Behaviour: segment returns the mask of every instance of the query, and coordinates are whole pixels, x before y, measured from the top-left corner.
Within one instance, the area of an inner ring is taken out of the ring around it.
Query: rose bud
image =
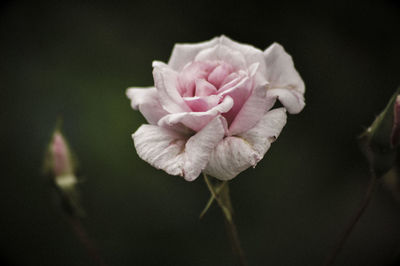
[[[72,174],[73,170],[72,165],[69,149],[65,140],[61,133],[57,130],[53,135],[53,137],[50,146],[50,151],[49,151],[51,155],[53,167],[52,168],[54,175],[55,176],[59,176],[67,174]]]
[[[396,156],[396,147],[399,141],[400,126],[399,122],[400,114],[400,97],[399,99],[400,87],[391,98],[385,108],[375,119],[371,125],[360,137],[362,146],[361,147],[372,165],[378,177],[380,177],[393,167]]]
[[[305,86],[293,63],[291,56],[287,54],[281,45],[274,43],[264,51],[258,49],[250,45],[238,43],[222,35],[206,42],[194,44],[176,44],[167,64],[157,61],[153,62],[153,74],[155,86],[147,88],[129,88],[127,92],[132,108],[140,111],[149,123],[141,126],[132,136],[139,157],[157,168],[165,171],[169,174],[182,176],[189,181],[196,179],[202,171],[221,180],[229,180],[251,166],[255,166],[262,158],[279,135],[286,122],[286,111],[293,114],[298,113],[303,109]],[[284,107],[272,108],[278,99]]]
[[[45,162],[45,168],[52,176],[52,181],[56,188],[61,198],[62,206],[67,213],[71,215],[76,215],[80,217],[84,216],[84,211],[80,204],[78,191],[76,186],[78,182],[77,178],[74,172],[75,170],[73,157],[68,145],[64,137],[60,131],[56,130],[53,135],[48,148],[46,161]]]
[[[66,141],[60,131],[56,130],[53,135],[49,146],[48,155],[48,168],[53,174],[56,185],[63,189],[73,187],[77,182],[76,178],[74,175],[74,170],[72,158],[71,153],[68,146]]]

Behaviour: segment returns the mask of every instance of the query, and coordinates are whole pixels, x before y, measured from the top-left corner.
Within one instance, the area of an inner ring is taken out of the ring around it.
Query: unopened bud
[[[78,181],[75,172],[73,158],[67,142],[62,134],[58,129],[53,134],[47,153],[45,164],[46,169],[52,177],[53,184],[58,188],[57,191],[59,192],[65,209],[69,214],[74,215],[83,216],[84,212],[80,205],[79,198],[79,194],[76,187]]]
[[[383,111],[379,114],[371,125],[361,136],[362,148],[371,164],[372,164],[377,176],[381,176],[393,167],[396,156],[396,151],[395,147],[399,144],[400,138],[400,88],[398,88],[391,98]]]
[[[56,131],[53,135],[53,137],[50,145],[51,167],[55,177],[59,176],[72,174],[73,172],[72,162],[70,152],[67,144],[64,138],[60,132]]]

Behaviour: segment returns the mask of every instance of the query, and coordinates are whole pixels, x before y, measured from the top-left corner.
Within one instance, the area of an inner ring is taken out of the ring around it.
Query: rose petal
[[[219,143],[211,155],[207,166],[203,172],[214,177],[221,180],[229,180],[233,178],[241,172],[253,165],[255,165],[260,159],[255,152],[244,140],[238,137],[226,137]]]
[[[191,129],[197,132],[201,130],[205,126],[214,118],[220,114],[228,112],[233,106],[233,101],[231,97],[227,96],[220,104],[209,110],[205,112],[186,112],[171,114],[165,116],[159,120],[158,125],[164,127],[174,127],[175,125],[182,124]]]
[[[204,171],[204,172],[221,180],[229,180],[233,178],[243,171],[251,166],[255,166],[263,157],[270,147],[271,143],[277,138],[286,122],[286,112],[285,108],[279,108],[270,111],[266,114],[262,118],[255,127],[244,133],[237,136],[233,136],[227,137],[219,143],[211,155],[207,166]]]
[[[238,73],[234,72],[230,74],[223,80],[223,81],[219,90],[220,92],[232,86],[232,84],[237,84],[241,79],[242,78]]]
[[[142,114],[150,124],[155,124],[164,116],[169,113],[163,109],[159,100],[157,90],[153,86],[148,88],[128,88],[126,93],[128,98],[131,100],[131,105],[133,109],[139,109]]]
[[[184,100],[189,107],[190,107],[193,112],[205,112],[213,108],[218,105],[219,102],[221,97],[217,95],[209,95],[211,96],[193,97],[184,97]]]
[[[246,69],[247,67],[246,61],[243,55],[238,51],[236,51],[232,49],[227,46],[220,44],[218,44],[213,47],[208,48],[201,51],[197,54],[194,60],[199,62],[206,61],[221,61],[232,66],[238,70],[241,69]]]
[[[237,114],[240,110],[250,95],[252,86],[252,81],[248,77],[244,77],[240,82],[236,84],[232,87],[228,89],[225,88],[225,86],[221,89],[222,93],[218,93],[223,97],[227,95],[233,98],[234,104],[232,108],[227,112],[223,115],[227,120],[229,125],[230,125],[235,118]]]
[[[153,125],[143,125],[132,135],[135,147],[139,157],[158,169],[162,169],[172,175],[182,175],[183,159],[183,152],[186,141],[186,137],[174,131],[163,128]]]
[[[164,109],[171,113],[190,111],[190,108],[186,104],[179,93],[177,88],[178,86],[178,74],[173,70],[163,63],[155,61],[157,62],[153,62],[153,74],[155,85],[159,94],[159,99]]]
[[[287,53],[281,45],[274,43],[264,51],[265,62],[266,62],[267,79],[270,84],[270,95],[278,98],[289,112],[290,113],[299,113],[303,108],[305,104],[303,95],[305,91],[304,83],[294,66],[291,56]]]
[[[230,125],[229,130],[229,135],[236,135],[246,131],[254,127],[270,108],[272,108],[276,100],[275,97],[267,97],[266,89],[266,85],[260,85],[255,88],[250,96],[237,114],[233,121]]]
[[[263,157],[270,147],[271,143],[277,139],[286,123],[287,116],[285,108],[276,108],[266,113],[256,126],[246,132],[238,135],[248,142],[261,158]]]
[[[203,79],[196,79],[195,82],[196,89],[195,90],[195,96],[206,96],[210,95],[218,93],[217,92],[217,90],[214,85]]]
[[[179,84],[179,91],[182,96],[186,96],[190,97],[195,95],[195,91],[197,84],[197,80],[203,80],[207,77],[209,72],[219,65],[215,62],[209,63],[211,62],[194,62],[184,67],[184,68],[180,73],[178,77]]]
[[[245,58],[248,67],[255,63],[261,64],[259,66],[259,71],[264,75],[266,75],[264,58],[263,51],[251,45],[247,44],[245,44],[234,41],[226,36],[222,35],[220,38],[220,44],[225,45],[234,50],[240,51]]]
[[[226,64],[221,64],[215,68],[209,75],[207,79],[210,83],[211,83],[217,88],[219,88],[222,84],[223,82],[232,71],[232,67],[230,65]]]
[[[184,166],[184,174],[186,180],[191,181],[198,177],[199,175],[204,169],[208,163],[210,155],[216,146],[222,139],[224,137],[226,125],[226,120],[222,116],[218,116],[209,123],[200,131],[195,135],[189,139],[186,145],[186,160]]]
[[[196,56],[199,52],[200,51],[210,47],[215,46],[218,42],[218,38],[216,37],[208,41],[194,44],[175,44],[172,54],[169,60],[168,65],[173,69],[177,71],[178,71],[182,70],[185,65],[190,62],[193,61]]]
[[[304,99],[304,95],[298,91],[285,89],[272,89],[267,91],[267,97],[272,98],[277,98],[288,111],[290,113],[294,114],[298,113],[304,108],[305,104]]]
[[[172,175],[182,175],[186,180],[190,181],[195,180],[207,164],[209,156],[219,141],[223,138],[224,134],[225,122],[222,117],[217,117],[195,135],[188,139],[187,136],[183,135],[171,130],[152,125],[143,125],[132,135],[137,152],[140,158],[151,164],[155,168],[163,170]]]

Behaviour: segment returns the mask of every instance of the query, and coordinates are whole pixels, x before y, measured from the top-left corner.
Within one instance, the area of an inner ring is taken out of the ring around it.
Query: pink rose
[[[157,61],[153,61],[153,72],[155,87],[143,88],[128,88],[127,95],[131,100],[132,108],[140,111],[149,123],[141,126],[132,136],[138,155],[153,166],[172,175],[179,175],[190,181],[196,179],[202,171],[221,180],[230,180],[246,169],[257,164],[261,160],[273,141],[277,138],[286,122],[286,110],[290,113],[299,113],[305,105],[303,96],[305,89],[303,81],[294,67],[291,56],[287,54],[281,45],[274,43],[263,52],[255,47],[235,42],[225,36],[221,36],[205,42],[196,44],[176,44],[168,64]],[[284,107],[271,109],[278,99]]]

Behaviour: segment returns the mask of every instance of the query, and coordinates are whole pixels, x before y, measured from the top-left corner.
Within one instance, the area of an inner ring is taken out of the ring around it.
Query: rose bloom
[[[303,96],[305,89],[304,83],[295,68],[291,56],[287,54],[281,45],[274,43],[263,52],[252,46],[235,42],[224,35],[205,42],[194,44],[176,44],[168,63],[153,61],[154,87],[144,88],[128,88],[127,95],[131,101],[132,108],[141,112],[149,124],[142,125],[132,136],[138,155],[153,166],[170,174],[183,176],[188,182],[196,179],[202,171],[221,180],[230,180],[246,169],[258,163],[279,135],[286,122],[286,110],[290,113],[299,113],[305,105]],[[272,109],[278,99],[283,107]]]

